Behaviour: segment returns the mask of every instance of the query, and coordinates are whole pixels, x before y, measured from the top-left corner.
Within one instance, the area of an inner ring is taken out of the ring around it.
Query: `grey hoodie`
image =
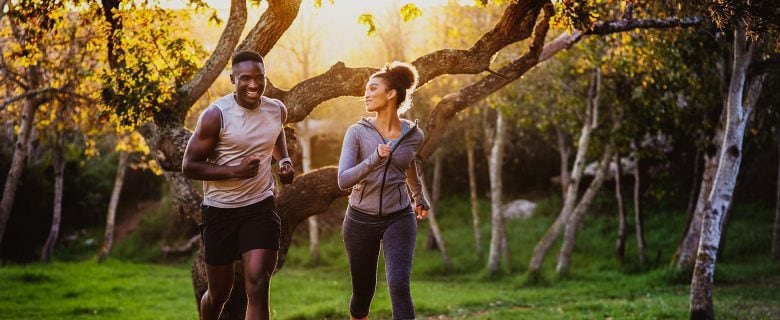
[[[422,205],[426,209],[430,208],[423,194],[421,182],[415,159],[415,155],[424,140],[424,134],[417,124],[405,119],[400,120],[408,125],[408,131],[392,144],[391,153],[387,158],[380,158],[377,150],[378,144],[384,144],[384,139],[370,120],[363,118],[355,124],[349,127],[344,138],[339,163],[338,185],[343,190],[352,189],[349,199],[349,205],[356,210],[369,214],[382,216],[399,211],[412,205],[407,188],[415,202],[413,206]]]

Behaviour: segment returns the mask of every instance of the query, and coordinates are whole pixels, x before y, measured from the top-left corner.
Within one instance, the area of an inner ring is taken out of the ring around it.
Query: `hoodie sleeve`
[[[343,142],[340,156],[338,170],[338,184],[340,189],[346,190],[352,187],[363,179],[382,164],[384,159],[379,156],[376,150],[368,157],[359,162],[359,158],[360,150],[358,128],[354,125],[347,130]]]
[[[424,195],[422,181],[422,166],[418,163],[421,163],[415,158],[411,163],[409,167],[406,172],[407,178],[407,184],[411,192],[412,200],[413,198],[416,207],[422,205],[424,210],[429,210],[430,208],[429,204]]]

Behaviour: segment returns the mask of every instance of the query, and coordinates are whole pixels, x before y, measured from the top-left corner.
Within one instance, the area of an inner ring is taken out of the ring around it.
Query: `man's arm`
[[[241,163],[237,166],[222,166],[207,162],[207,158],[214,150],[218,142],[221,125],[221,116],[220,111],[212,107],[208,107],[204,112],[199,121],[195,131],[188,142],[183,158],[182,169],[183,173],[188,177],[192,179],[208,181],[222,180],[234,178],[250,178],[257,174],[259,162],[258,158],[252,156],[242,159]]]
[[[281,114],[282,129],[275,142],[272,155],[279,163],[280,169],[280,179],[283,184],[288,184],[292,182],[294,177],[294,170],[288,152],[286,141],[286,137],[284,129],[284,124],[286,120],[287,113],[286,106],[281,101],[273,99],[274,103],[277,103],[280,108]]]

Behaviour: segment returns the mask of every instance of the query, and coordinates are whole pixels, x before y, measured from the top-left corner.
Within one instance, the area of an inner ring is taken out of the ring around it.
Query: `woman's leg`
[[[386,229],[382,240],[386,270],[387,280],[392,305],[393,319],[415,319],[414,307],[411,295],[410,286],[411,270],[416,238],[417,224],[414,214],[409,214],[398,218],[390,225]]]
[[[354,318],[359,319],[366,318],[369,312],[370,306],[376,287],[376,272],[381,238],[374,225],[357,222],[349,218],[349,213],[345,216],[342,230],[343,234],[343,238],[350,267],[352,286],[352,295],[350,303],[350,315]]]

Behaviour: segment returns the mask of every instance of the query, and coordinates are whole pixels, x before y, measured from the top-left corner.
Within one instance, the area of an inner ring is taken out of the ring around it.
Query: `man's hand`
[[[428,210],[423,208],[425,207],[422,205],[417,205],[414,209],[416,215],[418,220],[422,220],[423,219],[427,216],[428,212]]]
[[[235,167],[235,174],[236,178],[247,179],[256,176],[258,172],[260,159],[254,156],[249,156],[242,159],[240,164]]]
[[[280,181],[284,184],[286,185],[292,183],[294,178],[294,169],[290,161],[283,161],[280,165]]]

